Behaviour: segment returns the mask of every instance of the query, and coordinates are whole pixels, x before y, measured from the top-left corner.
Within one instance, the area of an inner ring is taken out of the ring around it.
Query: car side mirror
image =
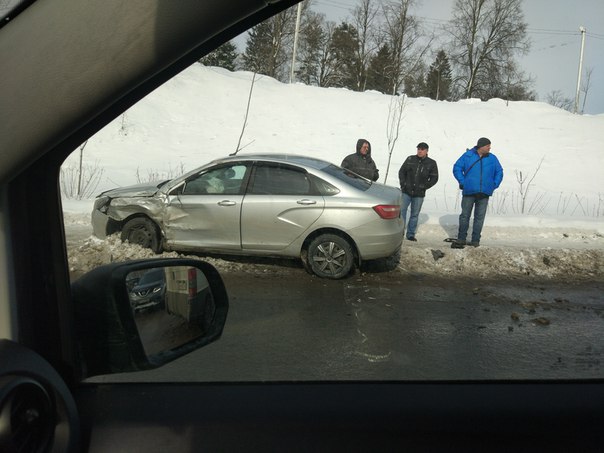
[[[151,259],[105,265],[90,271],[72,284],[72,295],[74,304],[76,336],[82,364],[82,378],[103,374],[138,371],[159,367],[218,339],[222,332],[228,312],[228,298],[225,286],[217,270],[206,262],[188,259]]]

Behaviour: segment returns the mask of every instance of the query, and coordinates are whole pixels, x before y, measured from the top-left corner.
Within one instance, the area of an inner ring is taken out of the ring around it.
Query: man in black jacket
[[[406,238],[411,241],[416,241],[415,235],[417,230],[418,218],[424,199],[426,191],[437,183],[438,179],[438,169],[436,161],[427,157],[429,146],[424,142],[417,144],[417,154],[409,156],[402,165],[399,171],[399,179],[402,192],[402,197],[401,216],[406,222],[406,217],[407,211],[410,205],[410,215],[408,224],[406,230]]]
[[[341,167],[347,169],[372,181],[376,181],[379,177],[379,172],[371,156],[371,145],[366,139],[358,139],[356,147],[356,153],[346,156],[342,162]]]

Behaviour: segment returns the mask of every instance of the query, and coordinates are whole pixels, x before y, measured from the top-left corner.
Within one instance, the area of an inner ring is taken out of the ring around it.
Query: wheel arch
[[[111,228],[116,230],[113,232],[118,232],[122,230],[125,225],[131,220],[135,218],[143,218],[148,220],[152,222],[156,226],[159,233],[163,236],[163,230],[160,225],[157,221],[147,214],[143,212],[138,212],[129,215],[120,220],[115,220],[117,219],[110,218],[108,224],[108,229]]]

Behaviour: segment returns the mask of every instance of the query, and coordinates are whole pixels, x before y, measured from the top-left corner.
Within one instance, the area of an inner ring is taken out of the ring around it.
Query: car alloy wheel
[[[337,279],[345,277],[350,273],[353,266],[353,253],[352,248],[348,241],[341,237],[333,234],[324,234],[314,239],[309,246],[309,263],[313,273],[320,277],[326,278]]]

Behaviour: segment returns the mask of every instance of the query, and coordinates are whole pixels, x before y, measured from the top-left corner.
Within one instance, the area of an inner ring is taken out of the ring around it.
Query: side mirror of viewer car
[[[90,271],[72,284],[77,345],[80,355],[82,378],[103,374],[138,371],[159,367],[218,339],[222,332],[228,312],[228,298],[225,286],[217,270],[211,265],[202,261],[186,259],[153,259],[109,264]]]

